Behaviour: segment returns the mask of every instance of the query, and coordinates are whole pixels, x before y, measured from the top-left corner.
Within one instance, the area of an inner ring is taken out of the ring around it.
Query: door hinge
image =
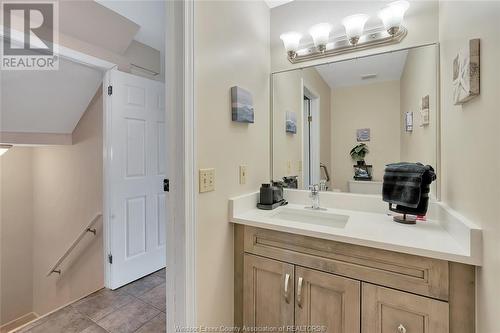
[[[312,116],[308,116],[308,121],[309,123],[312,122]]]
[[[164,179],[163,184],[164,192],[169,192],[170,187],[169,184],[169,179]]]
[[[108,260],[109,264],[112,264],[113,262],[113,258],[112,254],[108,254]]]
[[[113,88],[110,84],[107,89],[108,91],[108,95],[111,96],[113,92]]]

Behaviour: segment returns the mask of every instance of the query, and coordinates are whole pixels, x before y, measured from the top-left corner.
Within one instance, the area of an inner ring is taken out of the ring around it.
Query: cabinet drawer
[[[363,283],[362,288],[362,333],[449,333],[449,312],[448,303],[420,296],[373,285],[367,283]]]
[[[443,300],[449,300],[449,281],[448,262],[446,261],[416,256],[344,243],[263,229],[245,226],[244,237],[244,252],[251,253],[279,260],[352,278]]]

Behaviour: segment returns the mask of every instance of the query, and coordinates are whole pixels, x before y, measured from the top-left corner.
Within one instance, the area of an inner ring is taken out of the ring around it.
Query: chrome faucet
[[[310,195],[309,196],[311,199],[312,203],[311,209],[318,210],[320,209],[320,200],[319,195],[320,193],[318,184],[314,184],[309,186],[310,191]]]

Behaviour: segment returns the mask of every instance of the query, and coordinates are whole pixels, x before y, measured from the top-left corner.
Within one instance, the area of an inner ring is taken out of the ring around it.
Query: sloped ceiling
[[[6,132],[54,133],[65,134],[71,134],[101,84],[104,73],[92,68],[60,58],[59,70],[51,71],[4,71],[0,72],[1,91],[0,130]]]
[[[265,2],[268,6],[268,7],[272,9],[273,8],[286,4],[293,1],[294,0],[265,0]]]
[[[405,65],[408,52],[407,50],[395,52],[338,62],[315,67],[319,73],[328,85],[332,88],[343,86],[353,86],[388,81],[400,80]],[[375,75],[375,77],[367,79],[361,78],[368,75]]]
[[[85,42],[102,47],[118,54],[123,54],[130,44],[139,30],[139,25],[110,9],[105,7],[94,1],[73,1],[59,0],[59,31]]]
[[[138,25],[139,28],[134,38],[135,40],[162,52],[165,48],[165,31],[166,9],[166,2],[163,0],[150,0],[146,1],[142,0],[130,0],[126,1],[106,0],[96,0],[97,3],[110,9]]]

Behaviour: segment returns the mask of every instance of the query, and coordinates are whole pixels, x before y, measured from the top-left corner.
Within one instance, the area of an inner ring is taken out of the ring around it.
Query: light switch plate
[[[247,168],[247,166],[245,165],[240,165],[239,168],[239,183],[242,184],[246,184]]]
[[[216,190],[215,189],[215,169],[213,168],[209,168],[205,169],[200,169],[199,172],[199,192],[202,193],[212,191]]]

